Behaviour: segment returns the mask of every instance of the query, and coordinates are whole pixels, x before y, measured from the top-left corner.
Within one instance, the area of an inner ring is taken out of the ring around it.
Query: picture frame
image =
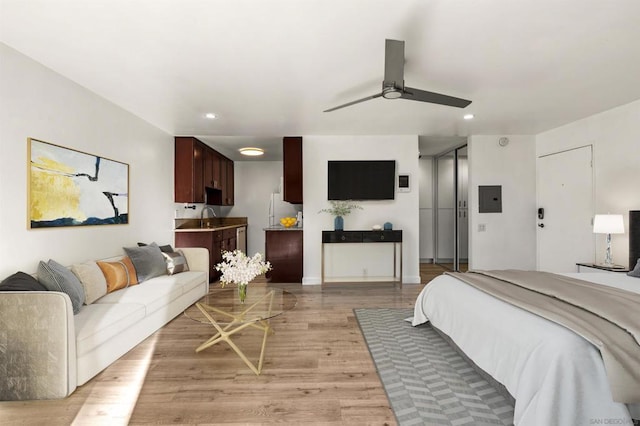
[[[32,138],[28,138],[28,152],[27,225],[28,229],[54,228],[103,225],[124,225],[129,223],[129,164]]]

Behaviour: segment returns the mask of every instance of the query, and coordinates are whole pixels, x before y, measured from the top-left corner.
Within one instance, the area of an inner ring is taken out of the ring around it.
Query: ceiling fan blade
[[[378,93],[380,94],[377,94],[360,99],[351,102],[335,107],[329,109],[322,112],[329,112],[346,107],[359,103],[373,99],[377,98],[382,96],[382,93]]]
[[[394,86],[402,90],[404,86],[404,63],[405,59],[404,54],[404,48],[405,42],[403,41],[385,39],[385,69],[383,86]]]
[[[446,95],[441,94],[408,87],[406,87],[401,97],[403,99],[432,103],[461,108],[464,108],[469,105],[471,101]]]

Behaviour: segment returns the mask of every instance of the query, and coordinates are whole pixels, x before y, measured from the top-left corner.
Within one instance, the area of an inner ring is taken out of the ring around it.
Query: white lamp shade
[[[624,224],[622,215],[612,214],[608,214],[606,215],[595,215],[593,229],[593,233],[614,234],[624,234]]]

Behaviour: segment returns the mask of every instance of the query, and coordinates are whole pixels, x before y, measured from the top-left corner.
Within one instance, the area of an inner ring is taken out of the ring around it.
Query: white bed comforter
[[[600,424],[633,425],[630,413],[637,418],[640,414],[640,404],[629,406],[612,400],[602,359],[596,347],[566,328],[488,295],[448,275],[442,275],[430,282],[419,295],[414,308],[413,326],[429,321],[445,333],[482,369],[504,385],[515,399],[514,424],[523,426],[556,425],[591,425]],[[583,273],[565,275],[605,285],[613,286],[640,293],[640,280],[622,274]]]

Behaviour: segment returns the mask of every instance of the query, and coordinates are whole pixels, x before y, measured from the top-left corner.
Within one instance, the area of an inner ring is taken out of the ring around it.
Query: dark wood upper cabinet
[[[302,137],[283,137],[283,200],[294,204],[303,204],[303,166],[302,143]]]
[[[196,203],[202,203],[205,201],[204,178],[204,153],[205,147],[201,142],[192,137],[175,137],[175,159],[174,182],[174,196],[175,202]]]
[[[233,205],[234,201],[233,191],[234,185],[233,181],[229,182],[229,179],[233,180],[233,161],[225,157],[210,147],[193,137],[175,137],[174,202],[195,203],[206,203],[212,205]],[[228,169],[232,169],[229,175]]]

